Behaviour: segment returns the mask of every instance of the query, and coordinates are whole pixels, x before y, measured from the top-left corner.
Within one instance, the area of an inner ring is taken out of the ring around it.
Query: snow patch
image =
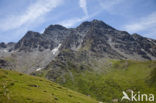
[[[8,52],[8,50],[4,49],[3,52]]]
[[[39,68],[37,69],[35,70],[38,71],[39,71],[43,68]]]
[[[61,46],[61,45],[60,43],[57,47],[52,50],[52,53],[55,55],[58,51]]]

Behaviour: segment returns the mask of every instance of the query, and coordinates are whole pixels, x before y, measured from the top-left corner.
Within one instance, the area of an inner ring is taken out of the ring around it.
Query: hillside
[[[8,71],[6,70],[0,69],[0,103],[98,103],[93,99],[91,99],[91,98],[76,92],[70,90],[45,79],[37,77],[31,76],[16,72],[12,71]]]
[[[123,60],[109,60],[109,64],[111,61],[111,66],[107,64],[108,63],[103,64],[103,68],[101,68],[98,70],[88,69],[82,70],[76,66],[72,64],[68,65],[63,69],[67,70],[68,68],[68,72],[63,75],[65,76],[59,76],[54,80],[64,86],[76,91],[80,92],[86,95],[89,95],[94,98],[101,101],[109,102],[109,103],[113,101],[114,100],[118,100],[116,101],[121,102],[121,97],[123,96],[122,91],[127,91],[132,90],[136,92],[140,91],[142,93],[148,93],[146,94],[152,93],[156,95],[156,85],[155,78],[156,74],[155,71],[156,65],[156,61],[141,61]],[[42,75],[41,72],[37,72],[39,76],[45,76],[44,73],[48,71],[44,71]],[[50,78],[55,78],[51,75],[52,77]],[[84,66],[84,68],[88,68],[86,67]],[[123,101],[123,103],[127,102]]]

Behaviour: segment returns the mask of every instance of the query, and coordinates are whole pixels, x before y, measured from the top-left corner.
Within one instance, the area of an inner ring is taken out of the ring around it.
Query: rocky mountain
[[[133,59],[137,60],[148,59],[156,59],[155,57],[156,51],[155,41],[151,39],[150,39],[140,36],[137,34],[130,35],[128,32],[122,31],[117,30],[113,28],[101,21],[95,20],[91,21],[93,22],[85,22],[73,30],[73,31],[65,41],[63,47],[66,49],[70,49],[74,51],[76,51],[82,49],[86,49],[91,52],[95,55],[97,55],[111,58],[124,59]]]
[[[46,28],[44,33],[42,34],[41,34],[37,32],[29,31],[25,34],[23,38],[16,43],[14,43],[14,45],[10,47],[11,43],[5,44],[6,43],[1,43],[0,46],[0,56],[1,58],[10,62],[13,62],[15,65],[15,70],[26,73],[30,73],[44,68],[49,62],[55,58],[59,52],[58,48],[59,49],[61,45],[61,44],[68,34],[71,31],[62,26],[58,25],[51,25],[47,28]]]
[[[77,70],[76,71],[80,72],[84,70],[92,70],[96,72],[98,71],[99,72],[105,68],[107,68],[112,64],[108,62],[110,59],[125,60],[140,60],[138,61],[147,60],[156,60],[156,44],[155,40],[143,37],[137,34],[132,34],[132,35],[125,31],[119,31],[103,22],[98,20],[94,20],[90,22],[84,22],[79,26],[76,28],[72,28],[66,39],[62,42],[62,45],[60,49],[60,53],[55,57],[55,60],[53,60],[46,66],[44,70],[32,74],[41,76],[44,74],[45,77],[53,81],[57,81],[58,77],[59,78],[61,82],[66,82],[66,75],[68,74],[73,79],[72,74],[71,72],[73,68]]]
[[[10,43],[6,44],[4,43],[0,43],[0,58],[6,61],[10,62],[14,64],[14,69],[18,71],[30,74],[31,73],[36,71],[40,71],[46,69],[52,70],[53,74],[58,70],[54,68],[59,68],[58,71],[65,71],[61,69],[70,62],[74,65],[78,65],[82,63],[83,66],[78,66],[79,69],[83,69],[85,66],[98,69],[101,68],[92,64],[97,64],[98,61],[101,61],[101,63],[108,59],[120,59],[143,60],[156,60],[156,40],[151,39],[143,37],[137,34],[132,34],[132,35],[125,31],[120,31],[99,20],[94,20],[90,22],[84,22],[75,28],[66,28],[60,25],[51,25],[45,29],[45,31],[41,34],[37,32],[28,31],[23,38],[16,43]]]
[[[53,50],[51,49],[53,49],[57,46],[62,42],[64,41],[67,35],[69,35],[70,30],[69,30],[64,27],[60,25],[51,25],[47,28],[46,28],[43,34],[37,33],[39,32],[28,31],[24,37],[15,45],[15,50],[22,51],[30,52],[33,51],[43,51],[47,49]]]

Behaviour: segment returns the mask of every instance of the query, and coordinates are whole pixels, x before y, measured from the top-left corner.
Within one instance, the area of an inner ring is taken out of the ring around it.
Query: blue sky
[[[89,21],[94,19],[98,19],[103,21],[108,24],[120,30],[127,31],[132,34],[133,33],[137,33],[143,36],[151,38],[156,39],[156,0],[0,0],[0,42],[17,42],[19,39],[23,37],[25,33],[29,30],[40,32],[43,32],[45,28],[49,26],[51,24],[60,24],[66,27],[75,27],[77,26],[84,21]]]

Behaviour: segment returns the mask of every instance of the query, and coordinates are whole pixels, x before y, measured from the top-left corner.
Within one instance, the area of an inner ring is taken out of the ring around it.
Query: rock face
[[[40,34],[36,32],[28,31],[24,37],[15,45],[15,49],[19,50],[20,51],[24,50],[22,51],[27,51],[29,52],[38,50],[41,51],[45,49],[52,49],[54,46],[54,42],[49,40],[47,40]]]
[[[12,70],[13,67],[14,69],[14,65],[13,65],[7,61],[2,59],[0,59],[0,70],[2,68]]]
[[[10,62],[12,62],[16,65],[14,69],[21,72],[30,73],[37,71],[41,71],[46,69],[50,71],[47,75],[47,78],[52,78],[48,75],[56,74],[60,73],[60,76],[63,72],[67,70],[61,69],[68,65],[72,65],[76,68],[81,69],[90,67],[94,68],[98,68],[97,66],[93,65],[93,61],[97,61],[99,60],[103,61],[103,59],[121,59],[144,60],[156,60],[156,40],[151,39],[143,37],[137,34],[130,35],[127,31],[120,31],[108,25],[102,21],[96,20],[90,22],[86,21],[81,24],[76,28],[66,28],[60,25],[51,25],[45,29],[44,33],[41,34],[37,32],[29,31],[24,36],[19,42],[15,43],[10,43],[6,44],[4,43],[0,43],[0,57],[6,59]],[[78,64],[82,64],[82,66],[77,66]],[[58,77],[53,75],[54,78]]]
[[[73,31],[67,39],[64,44],[64,48],[66,49],[70,49],[74,51],[78,50],[79,49],[88,49],[88,51],[93,53],[96,55],[112,58],[123,59],[132,59],[139,60],[148,59],[152,59],[150,60],[156,59],[156,49],[155,40],[149,39],[141,36],[137,34],[130,35],[128,32],[124,31],[120,31],[115,29],[101,21],[95,20],[91,21],[93,22],[85,22],[83,23],[75,29]]]
[[[71,30],[64,27],[60,25],[51,25],[47,28],[46,28],[43,34],[43,38],[44,37],[47,39],[53,40],[56,44],[63,42],[69,34],[70,34]]]
[[[5,43],[3,42],[1,43],[0,44],[0,48],[6,48],[7,47]]]

